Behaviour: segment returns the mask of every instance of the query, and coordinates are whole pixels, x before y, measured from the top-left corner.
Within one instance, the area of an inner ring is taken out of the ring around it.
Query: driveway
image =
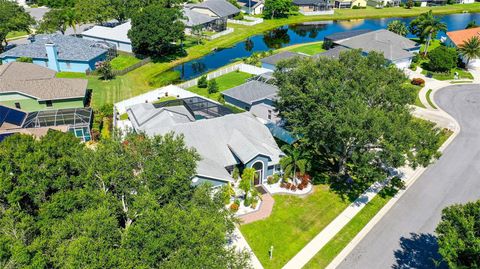
[[[434,268],[435,260],[440,259],[434,231],[440,219],[442,209],[448,205],[480,199],[480,85],[456,85],[439,90],[434,97],[437,104],[457,120],[461,128],[460,134],[456,138],[444,152],[442,157],[434,164],[414,183],[391,209],[346,258],[338,268],[357,268],[361,269],[390,268]],[[443,263],[439,268],[446,268]]]

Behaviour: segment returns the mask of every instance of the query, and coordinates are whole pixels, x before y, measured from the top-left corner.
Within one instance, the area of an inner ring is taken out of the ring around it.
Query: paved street
[[[461,127],[461,132],[445,151],[442,157],[434,164],[419,178],[382,219],[367,235],[347,257],[338,268],[366,268],[370,269],[381,268],[434,268],[434,260],[439,259],[438,255],[434,230],[440,219],[442,209],[448,205],[480,199],[480,86],[476,85],[448,86],[435,94],[436,103],[455,118]]]

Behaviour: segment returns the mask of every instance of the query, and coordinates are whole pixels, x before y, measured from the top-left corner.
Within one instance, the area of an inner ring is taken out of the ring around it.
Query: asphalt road
[[[460,133],[444,152],[442,157],[425,172],[405,193],[382,219],[367,235],[337,268],[347,269],[358,268],[362,269],[391,268],[435,268],[435,260],[439,260],[438,248],[434,231],[440,219],[442,209],[448,205],[480,199],[480,85],[457,85],[442,89],[434,95],[435,101],[440,107],[454,117],[460,125],[461,129]],[[441,264],[439,268],[444,268],[445,264]]]

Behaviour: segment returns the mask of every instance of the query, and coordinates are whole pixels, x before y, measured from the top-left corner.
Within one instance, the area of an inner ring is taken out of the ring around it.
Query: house
[[[84,107],[86,101],[88,80],[82,79],[55,78],[56,72],[50,69],[33,64],[17,62],[11,62],[0,66],[0,104],[13,107],[27,111],[34,111],[48,109],[71,108]]]
[[[336,46],[338,47],[334,47],[324,52],[319,53],[314,55],[312,55],[312,58],[326,57],[328,58],[335,59],[339,59],[341,53],[349,50],[348,48],[340,46]]]
[[[90,29],[81,33],[83,39],[90,40],[98,42],[106,42],[113,45],[118,50],[126,52],[132,52],[132,45],[130,40],[128,37],[128,32],[131,28],[131,22],[129,21],[122,24],[118,25],[114,27],[109,27],[101,26],[97,25]]]
[[[409,67],[415,52],[418,52],[420,48],[419,44],[407,38],[384,29],[362,33],[355,32],[357,33],[349,35],[345,33],[346,38],[338,37],[342,35],[327,36],[325,40],[332,43],[333,46],[341,46],[348,49],[360,49],[365,55],[372,51],[375,51],[383,54],[386,60],[390,63],[395,65],[400,69],[404,69]]]
[[[276,97],[278,90],[276,86],[263,82],[255,80],[250,80],[250,81],[235,87],[222,92],[223,97],[225,102],[246,110],[250,110],[251,107],[257,104],[263,103],[272,106]]]
[[[335,8],[345,8],[362,7],[366,7],[367,5],[367,0],[335,0],[334,5]]]
[[[241,11],[247,14],[252,15],[256,15],[261,14],[263,13],[264,5],[264,1],[262,0],[238,0],[237,2],[240,7],[241,7]]]
[[[396,7],[400,5],[401,1],[402,0],[367,0],[367,5],[372,6],[376,8],[391,7]]]
[[[273,71],[276,69],[276,65],[281,61],[283,60],[292,59],[298,57],[302,58],[309,57],[306,55],[288,51],[284,51],[284,52],[277,53],[267,57],[261,59],[260,61],[263,68],[269,69]]]
[[[184,6],[193,11],[207,15],[214,18],[220,18],[225,21],[230,18],[232,18],[236,15],[240,13],[239,9],[227,1],[223,0],[207,0],[202,2],[193,4],[188,4]]]
[[[226,21],[215,17],[211,17],[205,14],[194,11],[188,8],[184,8],[183,11],[185,18],[183,21],[185,25],[185,34],[191,34],[195,32],[195,28],[201,31],[207,30],[219,32],[226,29]]]
[[[72,133],[83,142],[91,141],[90,129],[92,116],[92,108],[82,108],[64,109],[29,112],[6,106],[0,105],[0,142],[8,136],[18,133],[32,135],[36,137],[44,136],[49,130],[53,130]]]
[[[0,54],[0,58],[3,64],[16,61],[19,58],[24,57],[31,58],[34,64],[46,67],[58,72],[85,72],[88,70],[94,70],[97,62],[107,59],[110,47],[104,43],[58,34],[51,34],[49,35],[36,35],[31,41],[31,43],[17,46]]]
[[[462,30],[452,31],[447,32],[447,39],[445,42],[446,45],[452,47],[458,48],[467,41],[474,37],[476,37],[480,38],[480,27],[476,27],[474,28],[466,29]],[[463,63],[468,63],[468,67],[471,68],[479,68],[480,66],[480,59],[476,58],[474,59],[470,59],[470,60],[462,58]]]
[[[197,165],[196,174],[192,180],[192,184],[196,185],[207,182],[217,187],[234,181],[232,174],[235,166],[241,169],[252,167],[257,171],[258,177],[255,181],[255,185],[262,184],[266,182],[268,176],[280,170],[279,161],[283,154],[277,145],[268,128],[248,112],[236,114],[229,114],[208,119],[196,119],[190,108],[180,105],[159,106],[149,103],[141,103],[126,109],[135,132],[142,132],[149,136],[162,135],[172,132],[179,135],[183,135],[186,145],[196,149],[201,158]]]
[[[422,7],[433,6],[440,6],[445,5],[447,4],[447,0],[414,0],[415,5],[418,6]],[[461,2],[456,2],[459,3]]]
[[[299,12],[302,14],[307,16],[312,15],[330,15],[334,13],[333,6],[330,2],[330,0],[293,0],[293,4],[297,6],[299,8]]]

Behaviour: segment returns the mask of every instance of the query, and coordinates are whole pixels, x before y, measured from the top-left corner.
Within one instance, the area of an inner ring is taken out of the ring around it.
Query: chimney
[[[47,53],[48,63],[48,68],[49,68],[58,72],[60,71],[58,60],[58,50],[57,46],[54,43],[48,42],[46,43],[45,44],[45,48]]]

